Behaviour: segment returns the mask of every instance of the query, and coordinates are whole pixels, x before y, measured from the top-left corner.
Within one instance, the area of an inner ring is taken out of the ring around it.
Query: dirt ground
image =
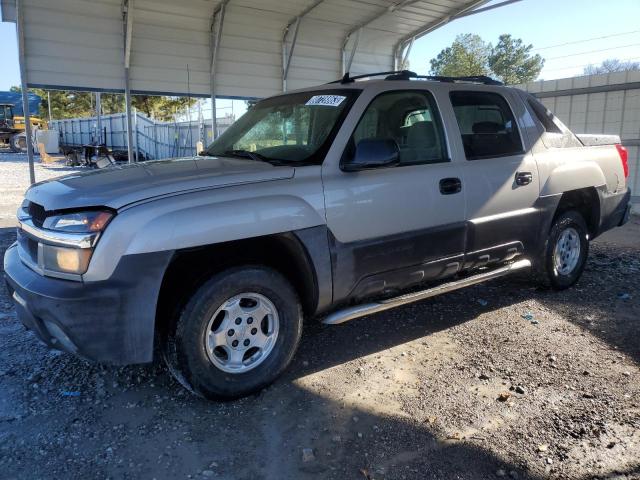
[[[308,321],[299,352],[284,377],[258,395],[228,403],[207,402],[184,391],[160,364],[119,368],[91,364],[62,353],[50,351],[20,325],[5,290],[0,286],[0,479],[80,478],[143,479],[207,478],[234,479],[478,479],[507,478],[640,479],[640,217],[594,242],[585,275],[575,287],[565,292],[538,290],[524,277],[510,277],[337,326],[327,327]],[[0,256],[15,239],[14,228],[0,228]]]

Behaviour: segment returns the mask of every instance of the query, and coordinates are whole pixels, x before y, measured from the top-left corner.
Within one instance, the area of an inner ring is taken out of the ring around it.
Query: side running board
[[[522,259],[510,264],[491,270],[483,272],[455,281],[445,283],[429,289],[403,295],[398,297],[350,307],[339,310],[328,315],[321,323],[329,325],[339,324],[353,319],[391,309],[403,305],[415,302],[489,280],[507,275],[531,267],[531,262],[527,259]]]

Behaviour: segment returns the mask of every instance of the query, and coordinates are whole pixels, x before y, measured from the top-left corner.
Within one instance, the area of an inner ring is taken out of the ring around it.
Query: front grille
[[[28,206],[28,213],[32,220],[35,226],[41,228],[43,224],[46,217],[46,212],[43,206],[32,202],[30,202]]]
[[[26,246],[30,257],[35,263],[37,263],[38,253],[38,242],[30,238],[27,238],[26,242]]]
[[[38,242],[27,235],[22,234],[21,230],[18,229],[17,239],[18,243],[18,250],[20,257],[22,261],[29,265],[38,265]]]

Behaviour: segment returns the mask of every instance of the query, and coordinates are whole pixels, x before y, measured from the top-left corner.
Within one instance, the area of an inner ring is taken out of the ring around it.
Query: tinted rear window
[[[469,160],[507,156],[522,153],[523,149],[515,118],[505,99],[500,95],[492,92],[468,91],[455,91],[450,94],[451,100],[462,138],[466,157]]]

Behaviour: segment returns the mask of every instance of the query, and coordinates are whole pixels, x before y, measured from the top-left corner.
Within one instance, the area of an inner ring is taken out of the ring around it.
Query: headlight
[[[24,258],[37,271],[44,275],[76,280],[87,271],[95,245],[102,232],[115,214],[107,210],[88,210],[84,211],[55,214],[45,217],[41,227],[34,224],[30,216],[19,217],[19,228],[26,237],[23,247]],[[19,213],[28,213],[23,206]]]
[[[113,216],[112,212],[106,211],[89,211],[69,213],[51,216],[46,218],[43,224],[43,228],[57,231],[73,233],[88,233],[101,232],[107,225]]]
[[[42,246],[42,254],[43,268],[47,271],[56,271],[65,273],[82,274],[87,270],[92,253],[92,249],[86,248],[86,249],[62,247],[44,244]]]

